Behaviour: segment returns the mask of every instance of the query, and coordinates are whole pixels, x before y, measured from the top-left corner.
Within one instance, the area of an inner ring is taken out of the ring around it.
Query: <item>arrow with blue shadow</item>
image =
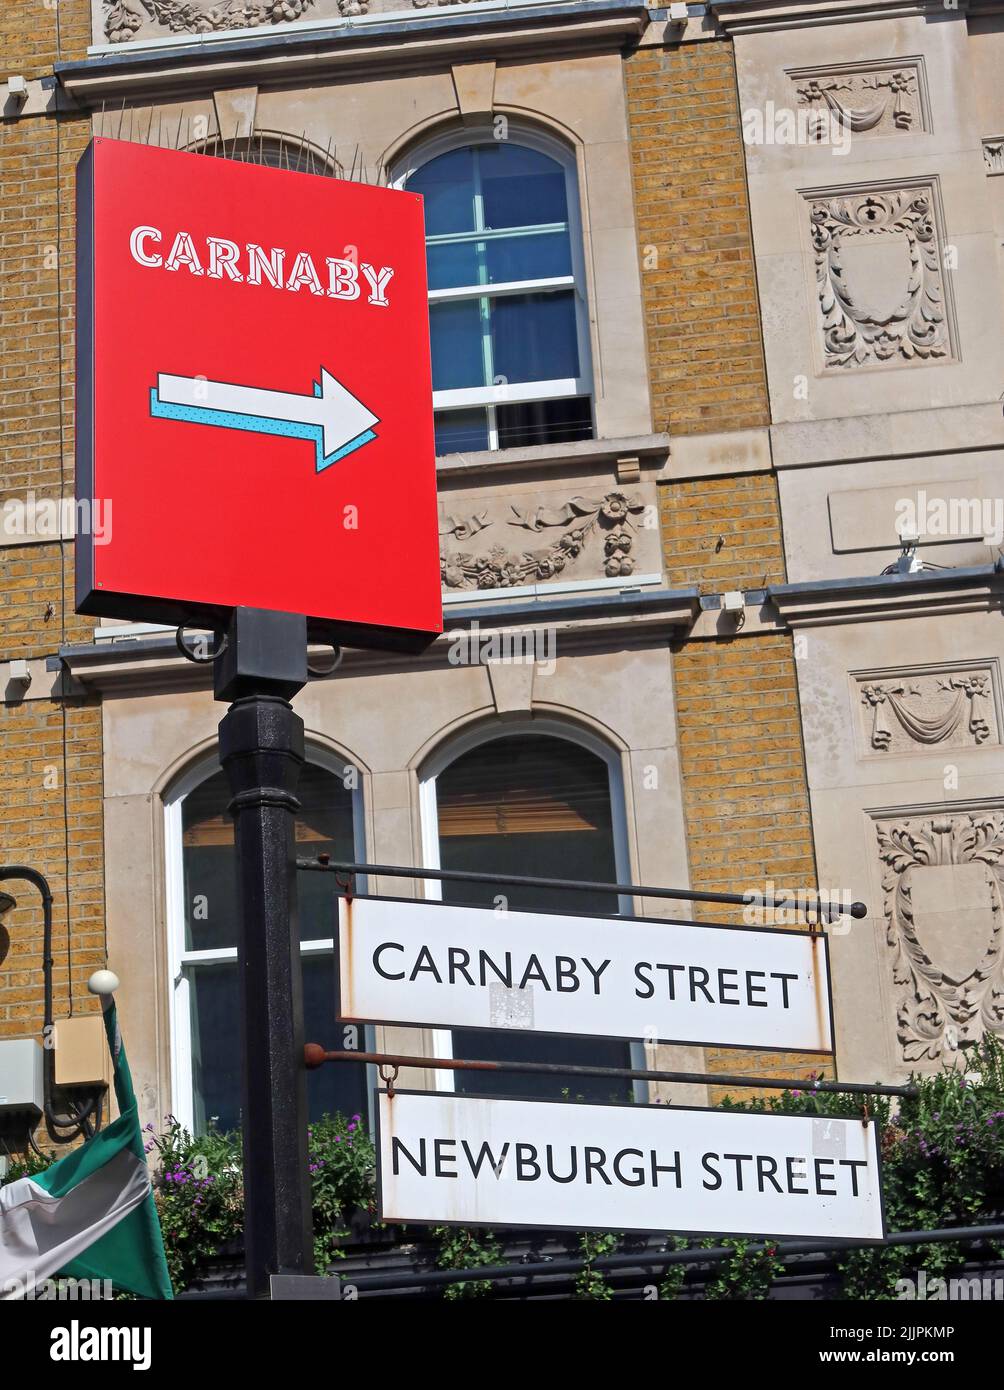
[[[182,376],[159,373],[157,387],[151,389],[151,414],[156,417],[313,441],[315,447],[316,469],[318,473],[377,438],[372,427],[381,421],[322,366],[319,381],[313,383],[313,395],[303,395]]]

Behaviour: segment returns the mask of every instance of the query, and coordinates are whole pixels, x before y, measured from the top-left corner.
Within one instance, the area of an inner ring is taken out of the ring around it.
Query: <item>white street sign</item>
[[[471,1029],[494,1029],[799,1051],[833,1051],[826,939],[806,932],[496,910],[425,902],[363,897],[339,901],[339,1017],[343,1019]]]
[[[857,1120],[640,1105],[603,1105],[490,1098],[456,1094],[399,1091],[378,1093],[378,1180],[381,1220],[473,1225],[809,1237],[872,1241],[884,1236],[876,1123]]]

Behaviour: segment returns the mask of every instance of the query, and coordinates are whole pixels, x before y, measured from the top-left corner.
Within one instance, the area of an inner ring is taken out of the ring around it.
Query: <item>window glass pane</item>
[[[457,759],[437,779],[440,855],[442,868],[583,880],[617,881],[608,769],[601,758],[563,739],[522,735],[486,743]],[[604,1040],[515,1036],[510,1032],[454,1030],[454,1055],[470,1059],[527,1060],[629,1067],[630,1047],[624,1043]],[[527,889],[509,885],[481,885],[443,881],[444,901],[487,906],[502,892],[513,909],[616,913],[616,899],[576,889]],[[492,1093],[559,1096],[564,1092],[594,1100],[631,1098],[630,1081],[551,1075],[536,1076],[457,1072],[457,1089]]]
[[[448,233],[474,230],[474,153],[471,147],[451,151],[435,158],[420,167],[408,180],[406,186],[408,190],[423,195],[424,201],[426,235],[431,236]]]
[[[475,299],[431,305],[430,312],[433,390],[443,390],[485,386],[485,374],[481,312],[481,300]]]
[[[484,243],[488,283],[498,284],[529,279],[539,279],[572,275],[572,266],[568,231],[491,239]]]
[[[366,1119],[368,1112],[367,1071],[365,1063],[327,1063],[308,1074],[308,1103],[310,1119],[318,1119],[322,1114],[339,1112],[348,1116],[359,1113]],[[344,1024],[335,1025],[334,1016],[335,989],[333,956],[325,954],[303,956],[304,1025],[306,1042],[317,1042],[326,1047],[343,1047]],[[360,1023],[358,1030],[360,1051],[365,1050],[365,1027]],[[300,875],[325,879],[329,874]]]
[[[484,226],[490,228],[535,225],[568,220],[564,170],[556,161],[541,153],[509,142],[500,142],[478,146],[484,213]]]
[[[486,450],[489,446],[487,415],[486,409],[465,409],[435,413],[435,448],[437,456],[455,452]]]
[[[186,922],[186,950],[230,948],[237,945],[237,927],[233,821],[227,809],[231,797],[225,773],[221,770],[206,779],[186,797],[182,805],[184,903]],[[302,808],[296,820],[297,851],[308,858],[327,852],[333,859],[351,861],[354,857],[352,794],[338,776],[310,762],[302,769],[299,792]],[[335,935],[330,875],[304,874],[298,879],[301,939],[328,939]]]
[[[237,1130],[240,1125],[241,1097],[241,1068],[239,1034],[239,988],[236,963],[191,967],[193,1083],[196,1132],[204,1133],[211,1124],[222,1131]],[[333,1112],[366,1114],[366,1064],[333,1063],[308,1073],[308,1112],[311,1119]],[[304,1016],[306,1040],[327,1044],[332,1036],[334,1009],[334,963],[332,955],[304,957],[303,964]]]
[[[497,407],[498,448],[503,449],[572,441],[592,438],[592,420],[591,399],[587,397],[572,397],[559,400],[505,404]]]
[[[201,966],[190,971],[191,1034],[195,1131],[203,1134],[211,1125],[224,1132],[238,1129],[240,1122],[241,1086],[237,963],[222,965]]]
[[[428,286],[430,290],[476,286],[484,282],[479,267],[479,247],[483,244],[472,241],[454,243],[440,243],[429,245],[427,251]]]
[[[505,296],[491,301],[491,329],[494,375],[510,383],[518,383],[579,377],[579,363],[574,298],[574,291]]]

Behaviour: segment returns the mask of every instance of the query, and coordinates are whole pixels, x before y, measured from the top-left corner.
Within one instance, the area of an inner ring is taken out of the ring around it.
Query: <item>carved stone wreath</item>
[[[810,213],[811,231],[827,368],[900,360],[920,360],[950,356],[951,346],[931,197],[926,190],[910,189],[812,201]],[[881,239],[900,234],[906,238],[910,268],[903,294],[893,311],[885,316],[872,315],[858,304],[846,280],[843,259],[845,241],[861,237]]]
[[[516,519],[508,523],[535,532],[552,527],[563,527],[563,535],[543,549],[514,551],[499,543],[480,554],[441,551],[441,575],[445,587],[455,589],[484,589],[507,588],[555,578],[580,556],[589,537],[598,530],[603,533],[604,573],[609,577],[630,576],[635,564],[631,553],[635,529],[630,517],[644,510],[644,505],[633,496],[613,491],[600,499],[576,497],[557,509],[539,508],[524,512],[512,505]],[[482,513],[461,522],[450,517],[445,532],[462,540],[491,525]]]
[[[263,25],[295,22],[316,4],[316,0],[105,0],[104,32],[111,43],[128,42],[147,20],[175,33],[195,34],[257,27]],[[367,14],[369,0],[337,0],[340,15]]]
[[[893,980],[902,990],[897,1010],[898,1037],[904,1061],[951,1061],[962,1042],[979,1041],[985,1032],[1004,1032],[1004,861],[1004,812],[955,813],[923,820],[908,820],[878,826],[879,852],[885,866],[882,880],[888,944],[893,954]],[[929,866],[986,864],[991,880],[991,926],[980,961],[967,973],[932,960],[918,935],[913,898],[914,871]]]

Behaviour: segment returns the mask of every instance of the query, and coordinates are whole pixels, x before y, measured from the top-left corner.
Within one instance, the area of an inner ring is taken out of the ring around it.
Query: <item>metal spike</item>
[[[150,112],[150,117],[144,143],[148,146],[150,143],[150,136],[152,128],[153,118],[153,108],[151,105]]]
[[[104,130],[106,106],[106,101],[103,97],[100,114],[100,122],[98,130],[99,135],[104,136],[105,131]]]
[[[331,173],[332,161],[331,155],[332,149],[332,141],[333,137],[329,136],[329,138],[324,157],[324,164],[321,172],[325,174]]]
[[[182,108],[179,117],[178,128],[175,137],[175,148],[176,150],[180,149],[180,144],[182,124],[184,117],[184,108]]]
[[[297,159],[297,164],[296,168],[298,173],[300,170],[300,165],[301,159],[306,151],[305,130],[304,130],[301,135],[300,145],[298,150]]]
[[[122,139],[122,127],[124,122],[125,106],[125,97],[123,97],[120,113],[120,118],[117,137],[118,139]]]

